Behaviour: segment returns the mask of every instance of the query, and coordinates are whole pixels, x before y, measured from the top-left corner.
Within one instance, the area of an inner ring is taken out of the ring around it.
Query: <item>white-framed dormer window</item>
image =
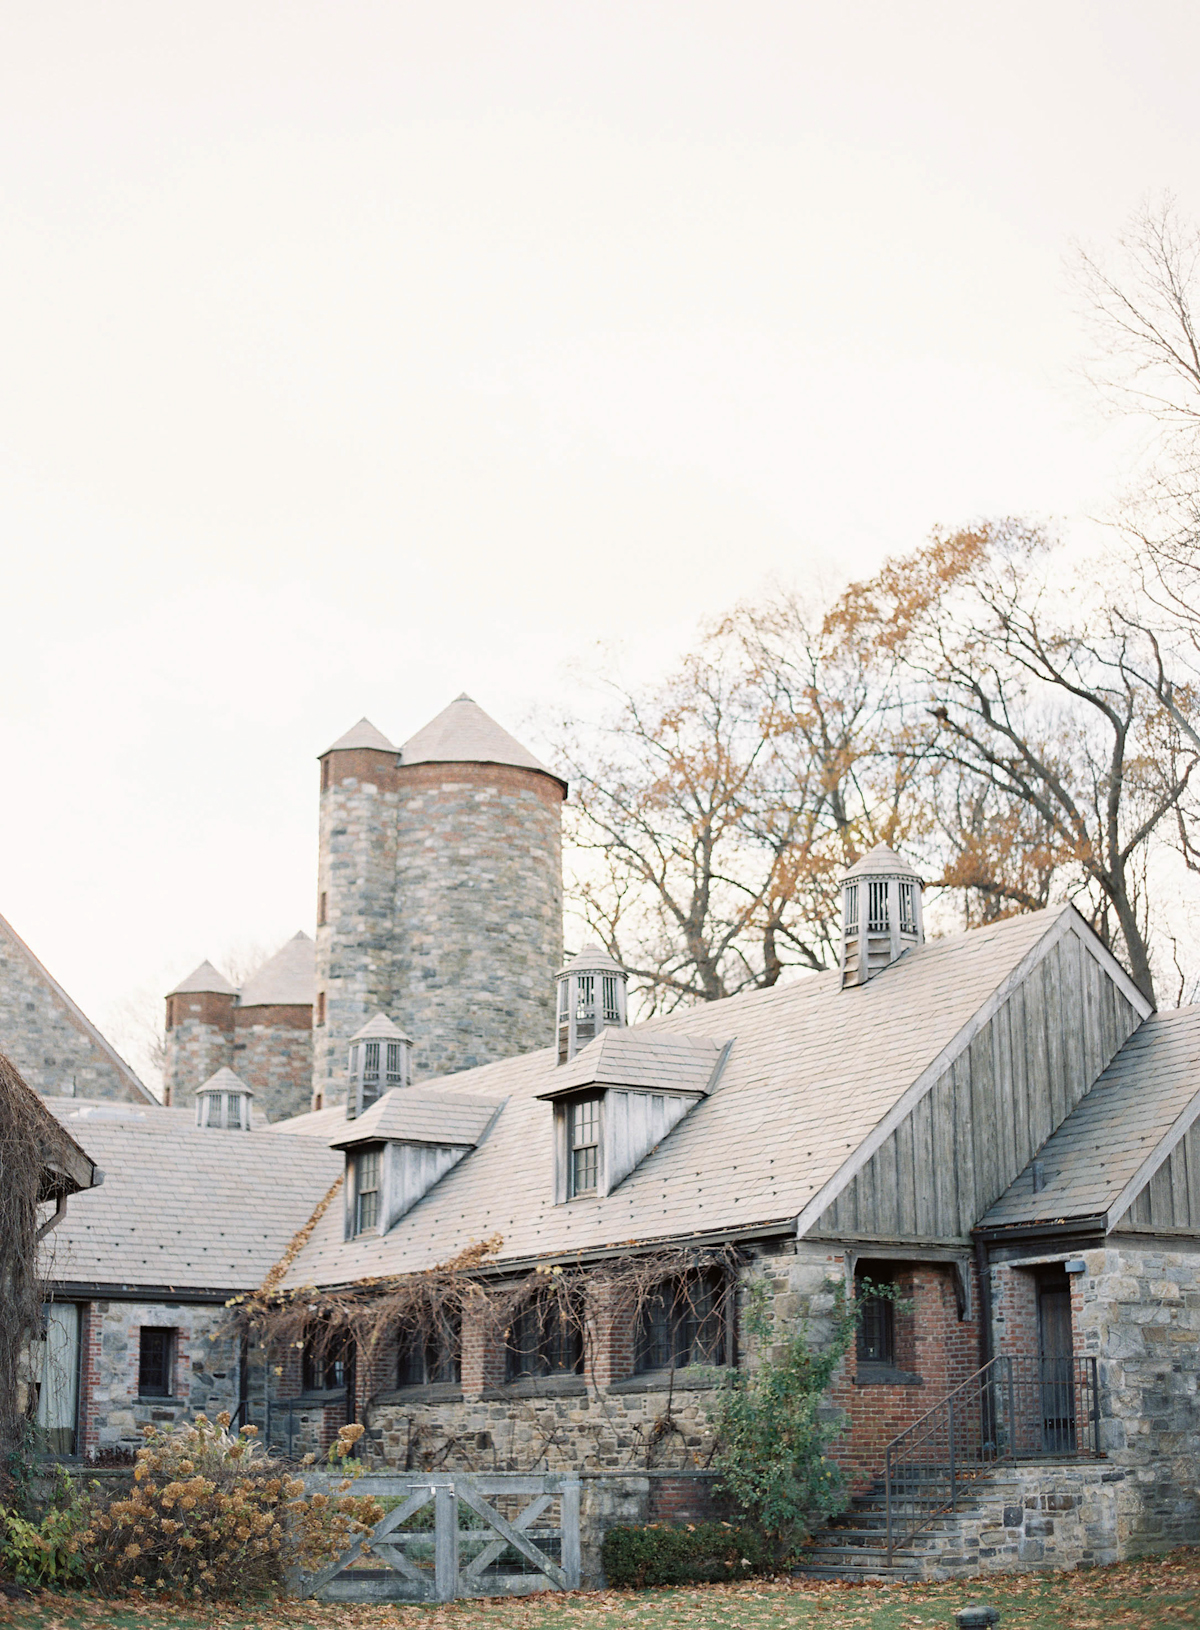
[[[360,1151],[355,1157],[355,1195],[354,1232],[356,1236],[377,1229],[379,1220],[381,1152],[378,1148]]]
[[[568,1131],[568,1198],[595,1193],[599,1185],[600,1171],[600,1098],[596,1096],[578,1100],[570,1104],[567,1111]]]
[[[888,883],[886,879],[882,880],[868,879],[868,933],[886,933],[889,928],[888,895]]]
[[[858,913],[858,882],[851,882],[846,885],[845,894],[845,929],[847,933],[857,933],[859,924]]]

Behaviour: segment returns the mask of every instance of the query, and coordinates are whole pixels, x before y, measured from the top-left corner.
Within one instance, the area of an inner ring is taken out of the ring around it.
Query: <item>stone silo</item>
[[[397,750],[365,719],[323,755],[314,1036],[314,1107],[343,1100],[348,1041],[375,1012],[386,1013],[412,1037],[414,1080],[449,1073],[549,1044],[553,1041],[555,980],[562,948],[561,809],[567,786],[464,694]]]

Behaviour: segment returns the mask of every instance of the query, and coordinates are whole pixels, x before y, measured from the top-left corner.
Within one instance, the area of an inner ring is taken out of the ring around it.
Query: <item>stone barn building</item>
[[[313,1074],[304,1099],[281,1063],[288,981],[234,989],[206,966],[172,993],[173,1106],[55,1097],[48,1104],[111,1173],[103,1189],[78,1196],[55,1237],[54,1298],[77,1334],[76,1454],[128,1454],[143,1425],[225,1407],[287,1454],[319,1453],[349,1419],[365,1424],[364,1453],[398,1468],[578,1470],[625,1517],[705,1511],[715,1386],[760,1361],[746,1321],[747,1298],[766,1299],[776,1331],[824,1339],[842,1294],[857,1297],[863,1317],[828,1398],[854,1505],[811,1553],[814,1568],[935,1574],[1106,1561],[1200,1537],[1200,1008],[1157,1014],[1073,907],[1064,906],[926,941],[919,877],[882,846],[850,869],[841,888],[842,952],[838,969],[629,1026],[623,969],[591,947],[560,968],[559,817],[564,787],[464,697],[398,750],[364,721],[321,757],[321,852],[311,1011]],[[264,1284],[299,1307],[301,1324],[239,1326],[229,1303]]]

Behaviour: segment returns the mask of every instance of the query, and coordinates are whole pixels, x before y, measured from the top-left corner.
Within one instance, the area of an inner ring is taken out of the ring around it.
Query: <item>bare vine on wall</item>
[[[495,1260],[504,1242],[497,1235],[471,1245],[448,1262],[412,1274],[366,1278],[336,1289],[280,1288],[286,1269],[273,1269],[258,1291],[229,1303],[230,1332],[271,1355],[304,1348],[316,1366],[352,1348],[377,1375],[381,1355],[401,1347],[457,1348],[465,1331],[492,1356],[491,1383],[516,1382],[510,1408],[527,1413],[536,1438],[532,1451],[538,1464],[554,1448],[554,1427],[542,1421],[536,1403],[554,1392],[556,1377],[575,1373],[586,1381],[603,1418],[589,1429],[632,1467],[658,1464],[672,1440],[695,1461],[676,1412],[676,1370],[700,1364],[711,1370],[714,1385],[722,1368],[733,1363],[734,1306],[744,1253],[731,1246],[636,1250],[598,1262],[573,1261],[538,1264],[524,1273],[505,1272]],[[667,1374],[666,1405],[648,1422],[615,1417],[605,1385],[602,1355],[618,1330],[631,1337],[635,1363]],[[451,1457],[475,1465],[515,1463],[514,1445],[504,1454],[489,1434],[439,1432],[434,1442],[412,1416],[406,1424],[405,1464],[441,1465]],[[368,1418],[379,1393],[364,1400]],[[711,1459],[711,1442],[698,1463]]]
[[[21,1442],[35,1403],[35,1395],[21,1371],[28,1362],[29,1343],[40,1333],[45,1292],[45,1260],[39,1261],[39,1233],[49,1114],[7,1058],[0,1053],[0,1496],[4,1496],[11,1471],[11,1458]]]

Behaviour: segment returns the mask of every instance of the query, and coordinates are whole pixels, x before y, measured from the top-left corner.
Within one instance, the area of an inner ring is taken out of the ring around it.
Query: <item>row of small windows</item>
[[[889,880],[867,880],[867,933],[885,933],[890,931],[889,900]],[[899,881],[899,925],[901,933],[916,934],[916,885],[910,881]],[[853,881],[845,886],[845,930],[851,934],[859,932],[859,882]]]
[[[695,1365],[732,1364],[731,1285],[718,1271],[665,1282],[642,1306],[634,1332],[632,1373],[641,1374]],[[584,1364],[583,1318],[580,1304],[547,1296],[533,1299],[515,1314],[505,1335],[504,1381],[583,1374]],[[396,1387],[461,1382],[461,1323],[457,1317],[443,1316],[433,1328],[413,1332],[399,1343],[396,1365]],[[341,1390],[348,1386],[354,1362],[348,1341],[305,1344],[301,1381],[305,1392]]]

